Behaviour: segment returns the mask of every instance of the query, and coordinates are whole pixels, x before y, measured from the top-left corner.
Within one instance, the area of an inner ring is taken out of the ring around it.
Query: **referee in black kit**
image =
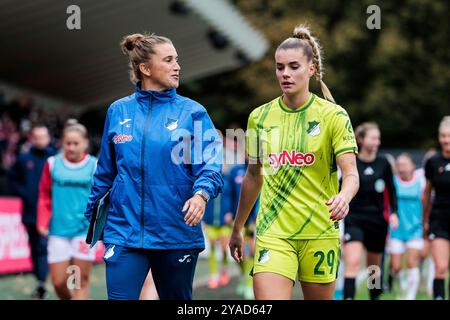
[[[394,230],[398,227],[397,202],[391,165],[386,158],[378,155],[378,150],[380,143],[380,131],[376,123],[366,122],[356,128],[355,133],[359,149],[359,153],[357,157],[357,164],[360,181],[360,189],[350,204],[349,213],[344,222],[344,254],[345,268],[344,299],[354,299],[356,288],[356,277],[359,271],[364,247],[367,251],[367,266],[376,266],[381,268],[382,255],[385,247],[389,224]],[[370,298],[374,300],[378,299],[382,292],[381,285],[381,274],[376,270],[375,277],[380,287],[369,288]],[[388,224],[384,216],[386,196],[389,200],[390,215]]]

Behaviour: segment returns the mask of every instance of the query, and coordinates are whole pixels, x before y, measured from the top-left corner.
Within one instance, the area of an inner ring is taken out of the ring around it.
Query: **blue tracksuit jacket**
[[[192,100],[178,95],[175,89],[164,91],[142,91],[138,82],[134,94],[116,101],[109,107],[104,128],[99,159],[85,215],[90,220],[94,202],[111,188],[111,201],[104,231],[104,243],[134,248],[157,249],[204,249],[204,239],[200,223],[192,228],[184,222],[183,204],[197,191],[203,188],[213,199],[221,190],[224,182],[221,174],[222,148],[222,141],[204,107]]]

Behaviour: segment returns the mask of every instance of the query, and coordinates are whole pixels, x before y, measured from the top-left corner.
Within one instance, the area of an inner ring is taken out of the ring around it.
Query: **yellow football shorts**
[[[301,281],[315,283],[329,283],[335,281],[339,267],[340,255],[339,239],[298,240],[293,240],[274,238],[261,236],[257,236],[256,243],[253,274],[264,272],[276,273],[284,276],[295,282],[297,278]]]

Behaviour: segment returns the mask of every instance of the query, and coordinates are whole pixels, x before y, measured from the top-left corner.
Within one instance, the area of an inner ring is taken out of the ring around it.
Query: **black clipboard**
[[[96,243],[96,242],[103,239],[103,231],[106,221],[107,215],[109,210],[110,202],[110,196],[111,190],[109,190],[95,202],[88,231],[86,238],[86,243],[90,245],[91,249]]]

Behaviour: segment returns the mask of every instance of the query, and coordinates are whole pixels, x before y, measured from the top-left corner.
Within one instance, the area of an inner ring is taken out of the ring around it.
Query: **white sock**
[[[408,287],[406,297],[407,300],[415,300],[419,286],[420,282],[420,273],[419,268],[412,268],[407,270],[407,281]]]

